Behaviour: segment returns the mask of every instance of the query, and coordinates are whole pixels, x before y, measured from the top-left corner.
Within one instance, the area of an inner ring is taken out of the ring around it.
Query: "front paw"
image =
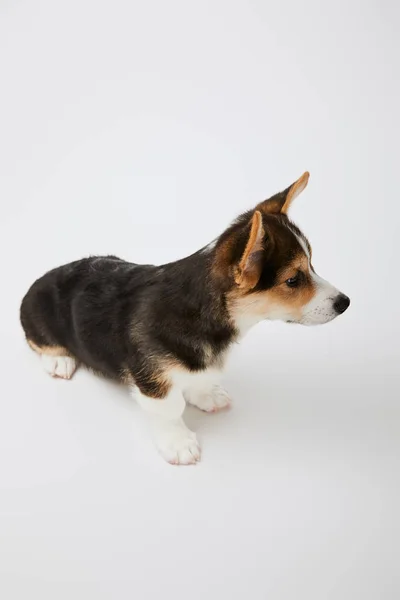
[[[185,465],[194,464],[200,460],[201,453],[199,444],[195,433],[191,431],[183,424],[179,425],[169,426],[158,432],[155,441],[156,447],[165,460],[171,464],[178,465]]]
[[[214,385],[209,391],[205,392],[194,391],[186,393],[185,396],[186,401],[204,411],[210,413],[217,412],[223,409],[230,407],[231,401],[226,391],[220,385]]]

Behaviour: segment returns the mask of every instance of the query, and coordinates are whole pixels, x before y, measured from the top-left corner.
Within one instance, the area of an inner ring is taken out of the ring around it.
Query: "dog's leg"
[[[27,341],[30,347],[36,352],[41,355],[43,367],[51,376],[66,379],[70,379],[77,368],[77,362],[63,346],[40,346],[28,339]]]
[[[206,412],[215,412],[230,407],[231,401],[227,393],[220,384],[221,374],[219,371],[209,370],[195,378],[190,386],[184,390],[184,396],[187,402]]]
[[[195,433],[188,429],[183,420],[182,416],[185,406],[185,401],[180,389],[176,387],[172,387],[164,399],[155,399],[145,395],[138,388],[134,387],[132,392],[138,403],[147,414],[152,430],[156,447],[165,460],[172,464],[180,464],[184,465],[193,464],[200,460],[200,448]]]
[[[77,363],[74,357],[67,356],[57,356],[42,354],[42,363],[44,368],[51,376],[60,378],[65,379],[70,379],[74,373],[77,367]]]
[[[185,398],[187,402],[206,412],[211,413],[217,412],[223,409],[230,407],[231,403],[230,397],[224,389],[220,385],[216,384],[207,389],[200,390],[196,389],[190,389],[185,391]]]

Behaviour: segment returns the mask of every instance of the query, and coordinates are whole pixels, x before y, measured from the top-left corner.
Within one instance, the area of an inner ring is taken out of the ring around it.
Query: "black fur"
[[[187,369],[194,371],[203,369],[213,362],[235,337],[235,331],[226,309],[224,298],[210,275],[210,256],[202,251],[187,258],[161,267],[128,263],[114,256],[86,258],[52,270],[34,283],[23,300],[21,307],[21,321],[27,338],[39,346],[62,346],[84,364],[110,377],[119,378],[128,371],[144,393],[156,396],[162,393],[155,377],[162,368],[160,361],[165,358],[178,359]]]

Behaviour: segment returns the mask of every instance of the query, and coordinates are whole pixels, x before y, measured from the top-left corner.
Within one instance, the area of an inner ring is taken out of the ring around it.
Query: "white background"
[[[118,1],[72,0],[68,2],[1,0],[0,5],[0,243],[1,247],[0,594],[4,600],[202,599],[303,600],[394,600],[400,597],[399,567],[399,268],[395,238],[399,213],[399,10],[396,2],[182,1]],[[20,300],[32,282],[50,268],[89,254],[112,253],[133,261],[162,263],[186,255],[213,239],[239,213],[293,182],[307,169],[311,174],[309,186],[296,202],[291,215],[312,241],[316,270],[351,297],[351,308],[332,324],[312,329],[265,322],[253,330],[231,356],[224,381],[235,402],[230,412],[212,416],[188,409],[187,422],[198,434],[203,447],[202,464],[178,469],[165,464],[152,447],[142,418],[126,390],[80,370],[71,382],[50,379],[42,370],[39,358],[26,347],[18,316]]]

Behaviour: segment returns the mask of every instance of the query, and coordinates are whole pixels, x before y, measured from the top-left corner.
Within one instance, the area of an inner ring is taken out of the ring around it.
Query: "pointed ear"
[[[264,229],[262,219],[262,215],[260,211],[256,210],[252,218],[250,232],[246,246],[240,261],[235,270],[235,281],[238,286],[243,289],[252,289],[258,283],[261,273],[263,262],[263,247]]]
[[[287,214],[288,211],[293,201],[306,187],[309,179],[309,172],[305,172],[299,179],[286,189],[267,200],[259,204],[257,208],[269,214]]]

